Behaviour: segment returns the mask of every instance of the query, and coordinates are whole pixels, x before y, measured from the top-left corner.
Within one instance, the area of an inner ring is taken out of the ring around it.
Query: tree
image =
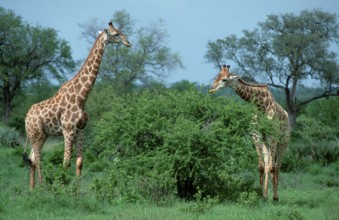
[[[339,83],[339,76],[338,72],[339,68],[337,54],[333,52],[333,47],[338,45],[339,39],[339,25],[336,15],[317,10],[310,11],[304,10],[297,16],[293,14],[273,15],[269,15],[266,21],[259,23],[259,28],[252,31],[244,30],[244,37],[238,38],[234,35],[208,43],[208,50],[204,58],[213,65],[220,68],[225,60],[232,60],[238,66],[238,70],[243,74],[259,79],[270,86],[282,89],[285,94],[287,108],[290,118],[290,126],[294,127],[297,113],[302,107],[311,102],[320,98],[339,95],[338,85]],[[298,90],[297,88],[304,85],[311,79],[319,83],[322,92],[306,99],[297,96]]]
[[[132,47],[127,50],[126,48],[116,45],[112,47],[108,47],[105,52],[108,55],[103,58],[100,68],[100,77],[109,79],[115,84],[115,88],[120,92],[125,92],[132,88],[137,84],[145,85],[166,77],[171,70],[183,67],[181,57],[170,49],[166,44],[168,36],[166,32],[163,28],[163,22],[159,21],[152,24],[147,27],[142,27],[136,30],[135,29],[134,22],[130,16],[126,11],[118,11],[113,14],[112,22],[131,39]],[[105,25],[100,23],[97,19],[93,19],[88,22],[80,25],[83,30],[82,35],[88,42],[91,46],[92,45],[97,35],[97,31],[102,29]]]
[[[74,69],[75,64],[71,56],[71,49],[66,41],[58,38],[57,33],[54,29],[37,26],[33,26],[23,21],[21,17],[16,15],[11,11],[0,7],[0,87],[2,92],[0,99],[3,104],[3,122],[7,125],[13,106],[13,100],[15,96],[19,94],[24,85],[39,80],[45,80],[53,77],[59,81],[63,79],[66,71],[70,71]]]

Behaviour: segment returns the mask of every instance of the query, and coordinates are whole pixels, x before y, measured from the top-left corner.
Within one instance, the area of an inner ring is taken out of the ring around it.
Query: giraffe
[[[244,100],[253,104],[258,107],[258,110],[264,113],[268,119],[276,119],[280,122],[279,129],[283,137],[277,141],[273,141],[273,138],[268,138],[269,141],[263,141],[259,133],[253,130],[252,137],[258,156],[258,165],[260,185],[264,199],[267,199],[268,193],[267,194],[268,186],[268,175],[271,173],[273,189],[274,194],[272,199],[275,201],[279,201],[278,190],[278,177],[284,152],[289,142],[290,136],[288,121],[288,113],[275,101],[273,96],[266,84],[252,84],[244,81],[238,76],[229,72],[230,66],[223,65],[221,70],[214,82],[209,92],[211,94],[222,88],[230,87]],[[257,124],[257,116],[254,114],[254,124]],[[263,180],[263,175],[266,178]]]
[[[48,136],[58,136],[63,135],[64,139],[64,157],[63,166],[67,169],[70,165],[72,146],[76,145],[77,150],[76,155],[76,175],[79,177],[81,173],[83,161],[82,154],[82,147],[83,131],[88,120],[88,115],[84,110],[84,106],[87,98],[90,93],[93,86],[94,86],[105,47],[111,43],[121,43],[128,47],[132,46],[122,32],[114,27],[111,21],[107,28],[100,32],[87,58],[79,72],[70,80],[64,83],[54,96],[37,104],[32,105],[27,114],[25,120],[25,125],[27,137],[23,158],[27,160],[30,166],[30,188],[33,189],[35,185],[35,171],[37,168],[39,184],[41,185],[42,181],[41,164],[41,152],[44,144]],[[26,151],[29,141],[32,145],[32,150],[28,159]]]

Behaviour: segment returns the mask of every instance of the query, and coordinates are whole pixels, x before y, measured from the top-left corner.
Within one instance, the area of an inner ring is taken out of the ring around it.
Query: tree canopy
[[[71,56],[71,49],[65,40],[58,38],[56,30],[50,28],[38,26],[33,26],[22,20],[20,16],[15,15],[12,11],[0,7],[0,86],[1,92],[0,99],[3,104],[3,121],[7,124],[13,105],[13,98],[20,93],[22,87],[29,83],[39,80],[45,80],[52,77],[58,80],[63,80],[66,72],[73,70],[75,64]]]
[[[174,52],[166,45],[168,36],[163,27],[163,22],[160,20],[145,27],[136,28],[135,23],[129,14],[125,11],[118,11],[113,14],[112,20],[116,27],[126,34],[132,43],[132,47],[127,49],[118,45],[107,47],[105,53],[108,55],[103,58],[101,65],[99,76],[109,79],[115,84],[115,88],[120,92],[125,92],[137,84],[145,85],[156,80],[163,80],[172,70],[183,67],[180,55],[178,53]],[[91,46],[95,40],[98,30],[101,30],[105,26],[96,19],[92,19],[89,21],[79,26],[82,28],[82,35]]]
[[[243,31],[244,36],[240,37],[233,35],[224,38],[209,42],[205,59],[219,69],[226,60],[230,60],[237,64],[237,70],[241,74],[248,75],[262,82],[274,87],[283,89],[292,127],[295,123],[296,115],[299,110],[305,105],[317,99],[330,96],[338,96],[339,70],[338,58],[333,48],[337,48],[339,41],[339,24],[336,15],[316,9],[311,11],[305,10],[296,15],[290,13],[279,15],[268,15],[266,21],[259,23],[258,28],[252,31],[246,30]],[[298,86],[304,86],[310,80],[316,81],[321,88],[321,92],[307,99],[297,96]]]

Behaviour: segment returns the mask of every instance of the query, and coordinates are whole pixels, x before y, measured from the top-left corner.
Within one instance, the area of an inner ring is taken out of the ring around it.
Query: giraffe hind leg
[[[30,167],[30,189],[33,190],[35,186],[35,171],[36,167],[35,163],[32,162],[36,159],[32,159],[34,158],[34,155],[33,148],[30,155],[30,158],[26,159],[31,162],[29,163]]]
[[[274,195],[273,196],[273,201],[279,201],[278,190],[278,169],[279,168],[275,167],[271,170],[272,182]]]
[[[82,167],[83,163],[82,152],[83,134],[83,130],[80,130],[77,136],[76,141],[77,152],[76,167],[76,175],[77,177],[81,176]]]
[[[41,161],[41,151],[43,146],[46,139],[46,138],[44,135],[40,138],[35,140],[32,145],[32,150],[29,159],[31,161],[30,166],[30,188],[33,189],[35,185],[35,171],[37,168],[39,184],[40,186],[42,183]]]

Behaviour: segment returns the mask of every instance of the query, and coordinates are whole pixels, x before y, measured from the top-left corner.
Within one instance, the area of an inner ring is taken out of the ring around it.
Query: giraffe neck
[[[273,96],[269,90],[268,86],[266,85],[261,85],[251,84],[247,83],[240,79],[236,80],[232,85],[233,90],[243,99],[248,102],[252,103],[258,107],[260,111],[266,112],[266,110],[269,106],[273,105],[275,101],[274,100]]]
[[[101,33],[94,44],[85,62],[79,72],[66,84],[69,92],[69,87],[71,87],[74,89],[70,89],[78,96],[78,101],[80,105],[84,105],[85,102],[95,83],[99,70],[99,68],[102,58],[106,44],[106,38],[105,33]]]

